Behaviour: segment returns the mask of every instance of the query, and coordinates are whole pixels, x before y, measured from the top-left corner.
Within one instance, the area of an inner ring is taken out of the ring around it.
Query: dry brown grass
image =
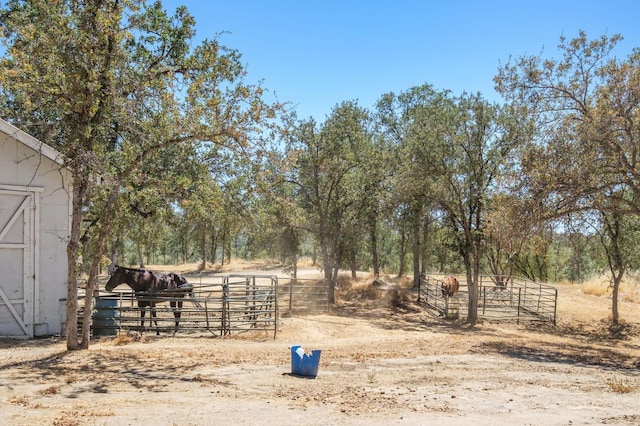
[[[404,278],[392,277],[387,275],[381,276],[376,280],[373,273],[367,274],[362,274],[355,279],[352,278],[350,274],[341,274],[338,278],[338,290],[336,296],[339,301],[346,302],[356,302],[383,307],[399,307],[410,300],[409,289],[412,284],[411,280]]]
[[[29,406],[29,399],[28,397],[24,395],[19,395],[21,396],[13,396],[8,400],[11,404],[23,406]]]
[[[59,393],[60,391],[60,387],[58,386],[53,386],[46,388],[39,391],[38,394],[43,395],[54,395]]]
[[[120,332],[114,339],[107,338],[112,344],[117,346],[124,345],[140,341],[144,342],[146,339],[146,337],[135,331],[128,331],[124,332]]]
[[[613,392],[622,394],[631,393],[635,391],[635,386],[628,380],[615,377],[607,380],[607,384]]]
[[[620,285],[619,292],[620,300],[625,301],[639,303],[640,301],[640,276],[635,272],[625,275]],[[583,293],[595,296],[610,296],[612,291],[612,287],[610,279],[607,275],[601,275],[599,276],[595,276],[583,282],[581,288]]]
[[[80,407],[70,410],[65,410],[53,420],[52,424],[55,426],[75,426],[89,423],[87,418],[100,417],[107,417],[116,415],[112,409],[94,409],[86,407]]]

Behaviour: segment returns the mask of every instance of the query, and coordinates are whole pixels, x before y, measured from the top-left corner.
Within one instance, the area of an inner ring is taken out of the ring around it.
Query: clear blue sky
[[[634,47],[640,47],[640,0],[579,1],[545,0],[526,1],[468,0],[395,0],[381,1],[289,0],[285,1],[253,0],[163,0],[163,5],[172,14],[178,5],[186,5],[197,22],[197,39],[212,38],[218,33],[226,31],[217,38],[225,45],[241,52],[250,81],[264,80],[264,86],[277,94],[279,100],[293,103],[300,119],[312,116],[321,123],[336,104],[346,100],[357,100],[360,106],[372,109],[382,93],[403,91],[413,86],[429,83],[439,90],[448,89],[455,94],[480,91],[490,101],[500,102],[501,98],[495,93],[492,80],[500,63],[505,63],[510,55],[537,54],[544,48],[545,55],[555,55],[560,35],[573,39],[582,28],[590,38],[620,33],[624,38],[615,52],[617,57],[626,57]]]

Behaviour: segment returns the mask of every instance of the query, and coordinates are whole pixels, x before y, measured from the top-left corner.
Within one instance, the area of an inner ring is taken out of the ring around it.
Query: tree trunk
[[[612,296],[612,324],[616,325],[619,324],[618,298],[619,294],[619,288],[622,277],[622,274],[614,276]]]
[[[202,257],[201,271],[205,271],[206,269],[206,234],[207,228],[206,224],[203,224],[202,228],[201,243],[201,259]]]
[[[380,266],[378,250],[378,240],[377,231],[376,220],[374,219],[371,224],[369,232],[370,232],[371,252],[374,277],[375,280],[378,280],[380,275]]]
[[[136,244],[137,252],[139,263],[139,267],[142,269],[146,268],[145,267],[145,265],[141,247],[140,244]]]
[[[337,273],[338,265],[335,264],[336,244],[335,238],[329,236],[323,215],[319,213],[319,225],[318,232],[325,279],[329,282],[329,292],[328,296],[330,305],[335,303],[335,292],[337,281]],[[337,270],[334,278],[334,268]],[[330,243],[332,247],[328,247]]]
[[[107,269],[108,274],[111,275],[115,271],[115,267],[118,263],[118,250],[119,244],[117,241],[112,245],[109,257],[111,262]]]
[[[224,266],[225,262],[225,254],[226,240],[227,236],[226,227],[224,227],[222,232],[221,245],[221,265]]]
[[[298,261],[297,251],[294,251],[293,255],[292,256],[292,275],[295,280],[297,277],[297,259]]]
[[[356,255],[354,254],[352,254],[351,263],[350,261],[351,271],[351,276],[353,280],[357,279],[357,264]]]
[[[94,291],[97,287],[97,280],[99,267],[104,251],[105,243],[110,232],[110,228],[113,206],[117,197],[119,185],[112,191],[105,205],[102,218],[99,227],[98,234],[93,243],[87,246],[91,256],[91,264],[85,297],[85,309],[83,318],[81,349],[88,349],[90,341],[90,327],[89,325],[91,320],[93,295]]]
[[[421,256],[420,243],[420,226],[416,223],[413,227],[413,288],[418,288],[420,283],[420,260]]]
[[[427,245],[429,234],[429,224],[426,220],[423,225],[423,229],[421,257],[421,261],[420,274],[422,275],[427,272],[428,256],[428,243]]]
[[[317,247],[315,243],[313,244],[312,253],[312,266],[316,266],[317,262]]]
[[[463,261],[465,266],[468,289],[468,304],[467,323],[472,326],[477,325],[478,292],[477,281],[474,281],[475,273],[473,269],[472,262],[468,247],[466,247],[463,256]]]
[[[469,291],[470,295],[469,300],[470,310],[472,314],[469,323],[472,325],[476,325],[478,318],[479,289],[480,263],[480,257],[476,254],[473,258],[473,279],[471,284],[469,287]]]
[[[80,347],[82,349],[88,349],[90,341],[90,325],[91,321],[94,292],[97,288],[97,280],[99,267],[102,251],[98,248],[92,256],[91,265],[89,272],[89,278],[87,282],[87,286],[85,296],[82,330],[82,337]],[[99,236],[98,240],[102,239],[103,237]]]
[[[78,172],[74,174],[74,181],[72,201],[72,215],[70,237],[67,247],[67,265],[68,269],[67,280],[67,304],[66,302],[67,314],[65,327],[66,329],[66,342],[68,350],[78,350],[78,332],[77,328],[78,318],[78,290],[77,286],[78,266],[77,261],[80,248],[80,241],[82,214],[82,209],[87,188],[87,182],[82,173]]]
[[[335,290],[336,282],[333,277],[333,263],[329,255],[329,249],[327,246],[326,237],[321,236],[321,252],[323,260],[323,267],[325,279],[327,279],[329,283],[329,303],[335,303]]]
[[[217,241],[215,229],[214,229],[211,234],[211,244],[210,251],[211,259],[211,263],[214,264],[216,263],[217,247]]]
[[[399,266],[398,277],[402,277],[405,275],[406,261],[406,236],[405,231],[403,226],[400,230],[401,235],[399,253]]]

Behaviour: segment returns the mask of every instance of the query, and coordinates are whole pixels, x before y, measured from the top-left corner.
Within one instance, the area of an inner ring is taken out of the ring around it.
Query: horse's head
[[[124,275],[125,271],[121,268],[115,264],[115,269],[113,273],[108,281],[105,286],[105,290],[110,292],[116,287],[124,282]]]
[[[449,276],[445,277],[441,285],[442,296],[453,296],[459,289],[459,282],[455,277]]]

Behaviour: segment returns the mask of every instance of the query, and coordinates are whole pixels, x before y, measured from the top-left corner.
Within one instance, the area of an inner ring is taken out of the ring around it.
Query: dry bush
[[[116,336],[112,339],[111,343],[117,346],[121,345],[125,345],[136,342],[140,341],[144,341],[144,337],[138,332],[130,330],[125,333],[121,332]]]
[[[389,306],[394,307],[398,307],[402,306],[408,302],[409,300],[406,289],[398,286],[391,287],[386,293],[386,300]]]
[[[27,396],[14,396],[9,399],[9,403],[16,405],[25,406],[25,407],[29,405],[29,400]]]
[[[623,394],[630,393],[634,392],[635,388],[628,380],[624,379],[614,378],[610,378],[612,379],[607,380],[607,384],[613,392]]]
[[[45,389],[38,391],[38,394],[43,395],[54,395],[59,393],[60,389],[60,387],[58,386],[52,386]]]
[[[342,301],[369,300],[377,300],[381,298],[382,292],[378,285],[376,285],[369,280],[354,280],[346,275],[340,275],[338,278],[337,295]]]
[[[62,414],[64,415],[59,416],[54,419],[52,424],[55,426],[78,426],[80,425],[80,421],[76,418],[68,416],[67,414]]]
[[[336,294],[337,299],[344,302],[357,302],[379,307],[398,307],[402,306],[410,300],[409,290],[413,284],[412,280],[405,277],[398,277],[380,276],[377,280],[372,272],[353,280],[349,274],[343,274],[338,277],[338,286]]]

